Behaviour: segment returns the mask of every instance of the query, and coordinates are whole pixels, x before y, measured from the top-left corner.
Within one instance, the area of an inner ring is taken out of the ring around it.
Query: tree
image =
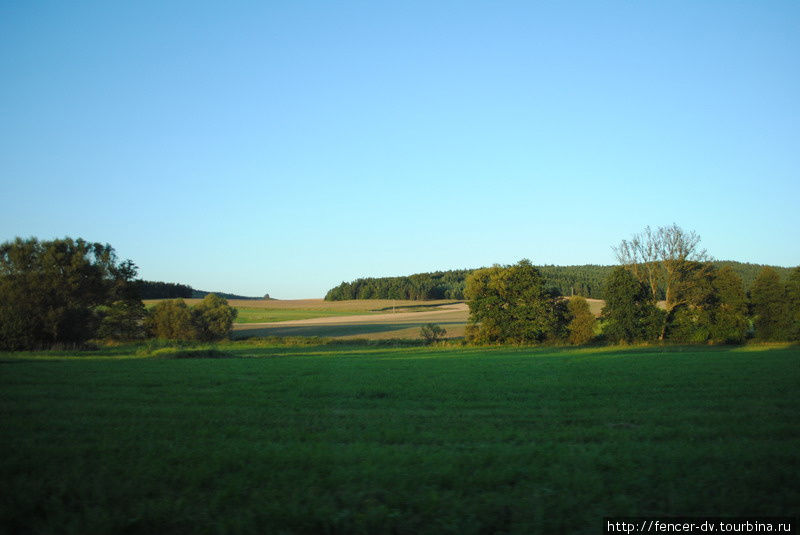
[[[80,344],[96,335],[101,320],[100,309],[117,301],[139,302],[132,282],[137,267],[130,261],[118,262],[113,248],[107,244],[93,243],[80,239],[67,238],[48,241],[18,238],[0,245],[0,348],[14,350],[49,347],[55,344]]]
[[[747,320],[747,303],[743,285],[742,278],[726,265],[716,272],[713,282],[714,290],[717,297],[717,305],[712,324],[711,339],[716,342],[725,343],[739,343],[743,342],[750,326]]]
[[[192,309],[192,317],[198,339],[208,341],[226,338],[232,330],[233,324],[238,312],[235,308],[229,306],[227,300],[212,293],[205,296],[205,298],[197,305]]]
[[[97,333],[99,337],[114,340],[133,340],[141,338],[146,334],[144,323],[147,313],[143,303],[138,300],[119,300],[114,302],[108,307],[101,309],[101,319],[99,328]]]
[[[665,311],[660,338],[679,342],[704,343],[711,339],[714,314],[718,304],[718,297],[713,283],[715,275],[715,268],[709,263],[704,263],[686,260],[677,264],[674,275],[672,294],[672,306]]]
[[[777,273],[772,268],[764,267],[754,282],[750,293],[751,297],[752,313],[754,318],[755,336],[762,340],[785,340],[789,337],[788,306],[785,289],[781,282]]]
[[[546,291],[541,273],[526,259],[514,265],[505,267],[497,266],[477,270],[467,277],[465,293],[470,311],[470,324],[467,331],[468,339],[478,343],[510,342],[515,343],[528,343],[559,339],[566,337],[566,306],[562,299],[552,291]]]
[[[654,301],[659,299],[663,288],[666,312],[659,337],[664,339],[678,307],[690,303],[682,297],[688,295],[685,291],[689,277],[693,275],[703,277],[708,274],[698,267],[706,265],[710,259],[705,250],[699,248],[700,236],[693,231],[685,231],[674,223],[670,226],[660,227],[654,232],[648,226],[642,234],[635,234],[630,241],[622,240],[619,246],[613,248],[620,264],[627,267],[639,280],[646,283]]]
[[[800,265],[791,271],[786,286],[786,294],[788,309],[788,315],[789,325],[788,332],[790,340],[796,341],[800,340]]]
[[[603,309],[602,314],[606,322],[603,331],[608,339],[615,342],[623,341],[628,342],[651,340],[657,338],[663,319],[663,312],[656,307],[651,293],[647,285],[635,277],[631,271],[622,267],[617,267],[610,275],[607,281],[605,290],[606,304]]]
[[[162,301],[156,304],[150,311],[147,321],[148,330],[151,335],[161,339],[174,340],[192,340],[198,337],[197,330],[193,321],[192,314],[189,308],[182,299],[171,299]]]
[[[420,336],[425,342],[429,344],[434,343],[444,338],[446,334],[446,330],[437,324],[429,323],[422,326],[420,330]]]
[[[583,297],[577,296],[572,296],[568,302],[568,309],[570,321],[567,327],[569,334],[568,339],[571,344],[581,345],[586,343],[594,337],[594,328],[596,320],[590,310],[588,302]]]

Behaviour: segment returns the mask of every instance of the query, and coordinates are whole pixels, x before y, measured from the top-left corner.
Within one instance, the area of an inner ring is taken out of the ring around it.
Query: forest
[[[465,299],[466,277],[477,270],[471,269],[464,269],[417,274],[406,276],[374,278],[362,278],[349,282],[344,282],[327,292],[325,300],[334,301],[356,299],[408,299],[415,300],[438,299],[448,299],[461,300]],[[588,298],[605,299],[605,283],[615,266],[593,265],[564,266],[546,265],[536,266],[543,278],[545,287],[566,296],[576,295]],[[749,290],[759,273],[766,265],[728,261],[710,261],[711,265],[719,269],[727,266],[742,279],[745,291]],[[771,266],[782,280],[786,280],[791,270],[785,267]],[[659,288],[658,299],[664,299],[664,288]]]

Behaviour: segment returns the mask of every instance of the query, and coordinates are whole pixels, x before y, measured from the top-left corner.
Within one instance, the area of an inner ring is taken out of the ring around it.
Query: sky
[[[0,0],[0,241],[32,236],[45,239],[68,236],[112,244],[120,258],[134,260],[143,279],[185,283],[198,289],[283,298],[318,298],[344,280],[513,263],[527,257],[535,264],[616,264],[611,247],[648,226],[678,225],[698,233],[713,258],[786,266],[800,265],[800,3],[771,1],[569,2],[502,1],[293,2],[27,2]]]

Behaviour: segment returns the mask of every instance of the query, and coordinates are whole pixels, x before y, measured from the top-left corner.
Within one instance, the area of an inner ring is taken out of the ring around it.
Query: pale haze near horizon
[[[677,224],[702,236],[702,244],[715,258],[787,266],[800,265],[800,116],[800,4],[795,2],[551,3],[418,2],[386,3],[137,3],[132,5],[0,2],[0,241],[32,236],[42,239],[69,236],[108,243],[139,266],[140,278],[189,284],[198,289],[287,298],[319,297],[343,280],[512,263],[527,257],[537,264],[614,264],[611,246],[648,226]]]

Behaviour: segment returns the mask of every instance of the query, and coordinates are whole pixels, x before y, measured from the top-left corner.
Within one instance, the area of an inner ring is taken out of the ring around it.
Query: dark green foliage
[[[182,299],[166,300],[159,303],[152,308],[147,319],[148,330],[151,335],[161,339],[170,340],[199,340],[206,341],[217,340],[225,338],[230,334],[237,311],[228,305],[226,300],[214,294],[208,294],[199,304],[192,308],[188,307]]]
[[[191,297],[195,299],[202,299],[209,295],[213,293],[214,294],[226,299],[245,300],[259,300],[263,297],[246,296],[216,291],[218,292],[210,292],[202,290],[193,290]]]
[[[470,310],[470,325],[467,332],[468,340],[477,343],[532,343],[566,338],[566,303],[556,293],[546,289],[540,272],[526,259],[517,264],[504,267],[496,266],[475,271],[467,279],[465,294]]]
[[[596,322],[595,316],[591,313],[588,302],[583,297],[577,296],[572,296],[568,302],[568,311],[570,320],[567,328],[569,333],[568,340],[571,344],[581,345],[586,343],[594,337],[594,329]]]
[[[99,311],[101,318],[100,325],[97,334],[100,338],[115,340],[136,340],[144,337],[146,333],[144,323],[147,313],[143,303],[139,300],[119,300]]]
[[[237,315],[237,310],[227,304],[227,300],[214,294],[208,294],[201,302],[192,309],[192,315],[198,339],[206,341],[217,340],[228,337],[232,329],[234,321]]]
[[[141,299],[161,299],[184,298],[193,298],[193,290],[191,286],[182,284],[154,281],[136,280],[135,284],[138,294]]]
[[[327,292],[325,299],[331,301],[358,299],[391,299],[414,300],[437,299],[464,299],[464,290],[466,277],[472,270],[449,271],[417,274],[403,277],[367,278],[358,279],[350,283],[344,282]]]
[[[656,307],[650,289],[646,284],[639,280],[628,270],[621,266],[614,269],[606,282],[606,303],[602,313],[606,322],[603,333],[607,339],[613,342],[630,342],[655,340],[658,336],[664,321],[664,312]]]
[[[785,286],[781,283],[778,273],[773,269],[765,266],[755,280],[751,289],[750,296],[756,338],[763,340],[786,340],[789,336],[789,324],[788,320],[789,310]]]
[[[786,295],[788,310],[788,331],[789,339],[795,341],[800,340],[800,265],[791,271],[786,287]]]
[[[344,282],[327,292],[325,299],[331,301],[357,299],[465,299],[464,292],[466,277],[475,270],[467,269],[416,274],[402,277],[364,278],[349,282]],[[615,266],[589,265],[565,266],[543,265],[537,267],[544,279],[546,288],[553,288],[563,295],[578,295],[588,298],[604,299],[604,284]],[[712,265],[718,268],[728,266],[742,277],[746,289],[751,285],[762,265],[727,261],[712,261]],[[775,267],[782,277],[788,276],[789,270],[785,268]],[[659,299],[664,299],[664,287],[659,287],[657,293]],[[219,294],[229,299],[235,298],[224,294]],[[202,297],[206,294],[198,294],[194,297]]]
[[[717,301],[711,328],[711,340],[720,343],[740,343],[744,341],[749,328],[749,323],[747,319],[747,305],[746,298],[741,277],[728,266],[724,266],[715,273],[713,284]]]
[[[741,277],[743,286],[746,292],[752,288],[753,283],[760,273],[765,267],[769,267],[777,273],[781,280],[787,280],[792,270],[789,268],[778,266],[770,266],[759,264],[746,263],[731,261],[713,261],[711,262],[716,268],[721,269],[724,267],[728,267]]]
[[[715,269],[710,263],[684,260],[672,262],[671,295],[672,301],[667,303],[667,308],[662,329],[662,338],[677,342],[702,343],[709,341],[712,336],[712,325],[718,301],[714,285]]]
[[[96,335],[100,320],[99,309],[116,301],[138,301],[135,289],[131,282],[136,273],[136,266],[130,261],[118,263],[112,246],[72,238],[44,241],[18,238],[0,245],[0,348],[16,350],[51,346],[55,344],[78,345]]]
[[[434,343],[444,338],[446,334],[446,330],[437,324],[429,323],[424,325],[420,329],[420,336],[425,342],[429,344]]]

